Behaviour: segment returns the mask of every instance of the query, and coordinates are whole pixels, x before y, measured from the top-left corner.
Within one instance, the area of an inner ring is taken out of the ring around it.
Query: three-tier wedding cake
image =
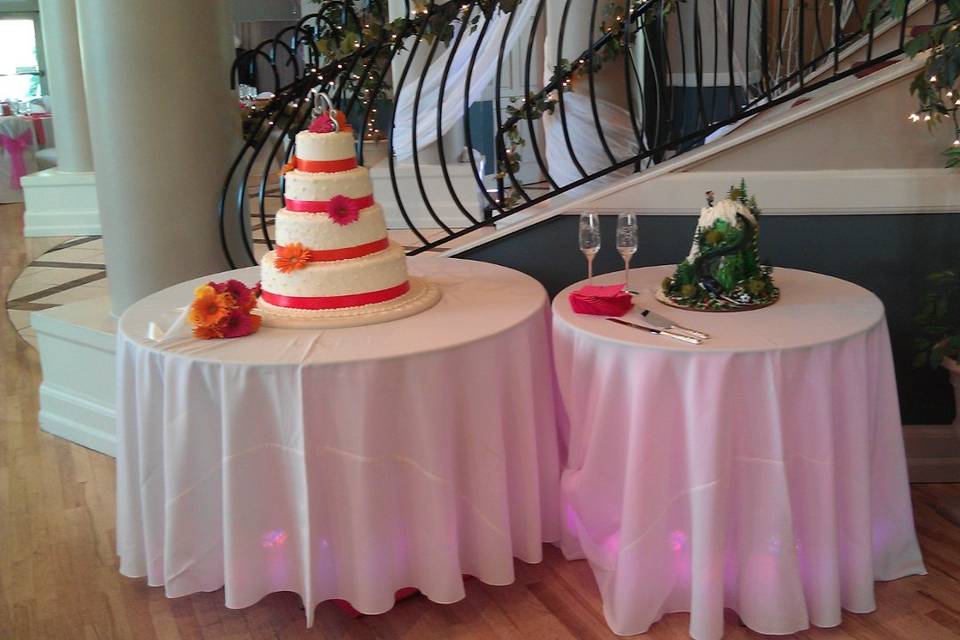
[[[261,260],[261,295],[258,306],[266,324],[285,326],[346,326],[376,323],[411,315],[430,307],[439,300],[439,289],[425,280],[408,276],[404,248],[389,239],[381,206],[375,202],[368,169],[357,165],[353,132],[341,114],[329,109],[314,119],[308,130],[299,132],[295,139],[295,156],[285,168],[284,193],[285,205],[276,215],[276,249],[266,253]]]

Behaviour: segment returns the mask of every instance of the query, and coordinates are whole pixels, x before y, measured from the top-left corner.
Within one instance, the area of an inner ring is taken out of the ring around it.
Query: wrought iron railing
[[[410,254],[430,249],[618,171],[639,171],[700,145],[714,132],[762,111],[900,56],[912,15],[926,0],[907,0],[907,10],[900,19],[870,14],[870,0],[644,0],[600,6],[599,0],[475,0],[406,5],[405,15],[391,21],[381,0],[364,5],[336,0],[320,3],[318,11],[236,58],[232,79],[258,71],[260,88],[274,89],[275,98],[246,110],[244,144],[230,170],[220,205],[222,247],[232,265],[256,259],[248,222],[252,216],[259,241],[271,248],[269,197],[282,198],[277,170],[294,154],[294,135],[309,123],[313,91],[324,90],[356,126],[359,163],[369,165],[369,148],[386,146],[382,167],[389,176],[398,213],[417,241]],[[484,96],[493,111],[478,126],[476,75],[489,74],[492,46],[497,65]],[[451,129],[462,133],[466,152],[453,159],[442,141]],[[468,164],[474,192],[464,192],[452,177],[453,164]],[[445,190],[426,186],[425,165],[437,165]],[[463,99],[448,105],[451,73],[457,73]],[[410,157],[398,158],[398,131],[405,122]],[[421,147],[427,131],[436,158],[428,162]],[[229,229],[245,232],[240,256]],[[509,102],[504,87],[509,74],[517,97]],[[433,116],[427,127],[418,123],[424,111]],[[399,115],[393,106],[403,100],[409,110]],[[473,149],[491,149],[483,163]],[[939,3],[932,3],[932,22],[939,18]],[[451,126],[449,114],[454,107],[459,115]],[[569,33],[578,29],[582,46]],[[413,181],[416,193],[402,185]]]

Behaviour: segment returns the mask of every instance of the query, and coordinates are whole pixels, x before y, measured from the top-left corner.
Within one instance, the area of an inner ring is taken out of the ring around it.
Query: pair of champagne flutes
[[[625,279],[625,288],[629,289],[629,280],[630,260],[637,250],[638,246],[638,230],[636,213],[622,213],[618,215],[616,231],[616,244],[618,252],[624,261]],[[586,257],[588,269],[588,282],[592,284],[593,270],[593,259],[599,251],[601,246],[600,215],[594,212],[585,212],[580,215],[579,224],[579,248]]]

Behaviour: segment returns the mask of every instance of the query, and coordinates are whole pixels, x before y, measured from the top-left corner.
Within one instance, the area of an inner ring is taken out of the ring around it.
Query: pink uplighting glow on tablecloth
[[[569,454],[562,480],[564,555],[589,560],[601,592],[606,620],[616,634],[641,634],[667,612],[690,611],[690,635],[697,640],[716,640],[722,636],[724,607],[734,609],[748,627],[763,634],[790,634],[811,626],[830,627],[840,624],[842,610],[865,613],[875,609],[874,582],[925,573],[914,529],[890,343],[880,300],[860,287],[826,276],[778,268],[774,275],[782,291],[781,302],[764,310],[729,314],[698,313],[668,308],[654,301],[653,289],[671,269],[649,268],[630,272],[641,293],[627,320],[641,322],[638,310],[649,307],[683,325],[708,332],[712,339],[698,347],[571,312],[562,291],[554,301],[554,341],[557,375],[569,426]],[[600,284],[613,281],[622,274],[594,277]]]

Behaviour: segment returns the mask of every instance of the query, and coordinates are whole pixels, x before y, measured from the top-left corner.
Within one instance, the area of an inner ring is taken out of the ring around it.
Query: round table
[[[914,530],[893,365],[882,303],[866,289],[832,277],[781,268],[773,276],[783,295],[777,304],[761,310],[733,313],[706,313],[675,309],[655,301],[654,292],[673,267],[653,267],[631,271],[631,287],[641,292],[625,320],[642,323],[639,311],[647,307],[683,326],[706,332],[713,337],[699,347],[571,311],[567,295],[582,282],[567,288],[553,300],[555,364],[567,420],[569,457],[562,475],[563,551],[568,558],[587,558],[598,582],[608,623],[617,634],[643,633],[666,612],[690,611],[690,635],[698,640],[722,637],[724,608],[734,609],[749,628],[765,634],[789,634],[813,625],[828,627],[840,624],[842,609],[864,613],[875,609],[873,581],[925,573]],[[594,278],[600,285],[624,281],[620,272]]]
[[[362,613],[380,613],[392,607],[397,590],[414,586],[434,602],[447,603],[464,598],[463,573],[497,586],[514,581],[513,558],[541,562],[543,542],[559,540],[559,463],[545,291],[534,279],[515,271],[487,263],[422,256],[409,261],[410,272],[438,283],[444,297],[436,306],[416,316],[378,325],[322,330],[266,328],[242,339],[201,341],[188,336],[151,341],[151,324],[169,325],[202,281],[236,278],[251,284],[259,278],[258,267],[225,273],[174,286],[137,302],[120,318],[118,338],[118,550],[121,573],[163,586],[169,598],[224,587],[227,607],[247,607],[275,590],[299,593],[311,625],[317,602],[344,599]]]

